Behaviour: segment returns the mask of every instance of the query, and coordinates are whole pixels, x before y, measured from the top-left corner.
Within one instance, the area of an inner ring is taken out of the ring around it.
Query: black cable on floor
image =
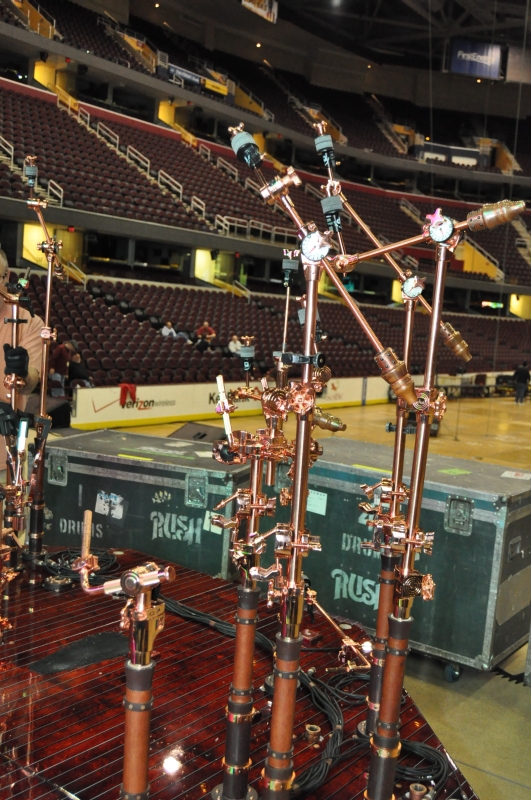
[[[295,799],[306,796],[323,785],[332,766],[349,757],[361,755],[369,750],[369,739],[351,739],[344,743],[344,718],[339,702],[353,706],[365,704],[366,696],[345,691],[344,687],[355,681],[368,680],[369,675],[345,674],[332,674],[327,682],[315,677],[313,668],[306,673],[301,668],[299,676],[302,685],[310,691],[313,703],[328,719],[332,732],[318,762],[310,766],[298,774],[292,788],[291,797]],[[398,780],[432,782],[435,788],[434,798],[447,782],[449,771],[449,764],[444,754],[427,744],[402,740],[402,756],[414,755],[426,762],[424,767],[412,767],[398,763],[396,775]],[[209,614],[197,610],[178,601],[161,596],[168,610],[182,617],[213,628],[224,635],[234,638],[236,634],[235,625]],[[256,632],[255,643],[271,655],[274,650],[274,644],[263,634]],[[342,750],[343,745],[350,742],[350,748]]]
[[[70,548],[53,553],[45,555],[42,563],[47,572],[53,576],[58,577],[67,577],[74,581],[79,582],[80,578],[79,572],[72,569],[72,565],[76,559],[80,557],[81,552],[80,548]],[[91,585],[98,585],[103,583],[109,579],[109,574],[116,573],[119,567],[119,562],[114,554],[106,550],[92,550],[91,554],[98,557],[99,566],[99,570],[89,576],[89,581]]]

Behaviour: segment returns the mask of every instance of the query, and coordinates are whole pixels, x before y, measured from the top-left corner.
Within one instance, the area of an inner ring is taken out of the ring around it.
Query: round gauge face
[[[414,275],[405,280],[402,286],[402,290],[404,295],[409,298],[412,299],[419,297],[423,290],[422,284],[418,283],[417,279]]]
[[[434,222],[429,228],[430,237],[434,242],[441,243],[447,241],[452,236],[454,229],[453,221],[448,217],[442,216]]]
[[[319,231],[315,231],[302,238],[301,246],[301,250],[303,254],[308,260],[317,262],[326,257],[330,249],[330,245],[328,244]]]

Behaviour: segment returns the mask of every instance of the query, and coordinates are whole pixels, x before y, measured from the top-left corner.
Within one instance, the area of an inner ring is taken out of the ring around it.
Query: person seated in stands
[[[68,367],[68,381],[71,386],[74,380],[79,385],[89,387],[93,386],[88,372],[79,352],[74,352],[71,357]]]
[[[233,335],[228,343],[228,347],[232,355],[239,355],[242,346],[240,341],[237,335]]]
[[[209,324],[208,320],[205,320],[202,326],[199,327],[196,332],[198,337],[200,338],[204,336],[209,343],[215,338],[216,334],[214,330]]]
[[[77,351],[77,344],[73,341],[69,341],[55,348],[49,359],[49,375],[53,383],[57,384],[54,391],[60,388],[64,389],[65,382],[68,376],[68,372],[69,364],[73,354]]]
[[[173,326],[172,322],[168,320],[162,328],[161,333],[164,337],[177,338],[178,335]]]
[[[203,353],[210,348],[210,344],[207,335],[202,335],[197,341],[194,346],[198,350]]]

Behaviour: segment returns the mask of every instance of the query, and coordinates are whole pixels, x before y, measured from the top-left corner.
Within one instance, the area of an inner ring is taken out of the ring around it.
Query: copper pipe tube
[[[287,386],[288,374],[288,368],[283,365],[280,359],[276,360],[276,389],[283,389]],[[264,481],[266,486],[274,486],[276,476],[277,462],[269,458],[266,462],[266,472]],[[271,417],[271,425],[274,430],[283,431],[283,420],[281,416]],[[289,286],[287,292],[285,322],[285,326],[287,325],[287,315],[289,303]],[[285,327],[283,344],[282,351],[285,352],[286,338],[286,327]]]
[[[255,622],[257,618],[257,609],[246,609],[238,606],[237,614],[240,619],[251,620],[253,624],[236,624],[236,640],[234,664],[234,671],[232,685],[239,692],[246,691],[252,699],[253,656],[254,652],[255,628]],[[230,698],[237,704],[248,702],[239,695]]]
[[[360,254],[356,254],[354,258],[356,263],[369,260],[393,251],[394,250],[400,249],[427,241],[431,243],[431,239],[428,230],[419,235],[386,245],[381,246],[373,250],[364,252]],[[454,232],[465,230],[469,227],[468,221],[463,221],[454,223]]]
[[[256,506],[262,487],[263,471],[263,461],[258,458],[252,459],[250,474],[251,505],[256,507],[251,508],[251,512],[247,524],[246,540],[248,544],[252,544],[253,540],[259,533],[260,515],[259,510]],[[248,580],[247,573],[243,573],[244,584],[247,588],[256,589],[256,582]],[[260,566],[260,556],[253,553],[251,566]]]
[[[42,553],[42,543],[44,532],[44,469],[46,441],[51,420],[46,411],[46,404],[48,381],[48,367],[51,341],[50,332],[51,302],[54,272],[61,274],[62,268],[56,254],[55,243],[48,230],[39,201],[34,199],[34,190],[30,189],[30,206],[35,211],[46,241],[47,274],[46,293],[44,307],[44,324],[41,336],[41,372],[40,379],[39,412],[35,419],[35,428],[36,434],[34,443],[35,451],[34,464],[30,481],[30,492],[31,498],[28,534],[28,557],[37,559]]]
[[[297,682],[300,659],[301,635],[296,639],[286,639],[277,633],[277,655],[275,665],[273,712],[271,723],[270,743],[268,747],[268,756],[262,775],[262,800],[289,800],[291,788],[295,776],[292,759],[293,749],[293,728],[295,713]]]
[[[380,706],[385,662],[387,653],[386,648],[389,632],[388,619],[393,610],[395,575],[395,566],[399,563],[400,557],[381,552],[380,588],[376,624],[372,653],[370,657],[371,665],[367,701],[368,707],[364,733],[371,735],[375,732]]]
[[[256,798],[256,792],[248,787],[248,774],[251,763],[250,757],[251,727],[253,708],[253,668],[255,637],[259,592],[256,587],[256,582],[249,577],[249,568],[260,566],[260,555],[254,554],[249,557],[250,564],[242,571],[243,585],[239,587],[236,617],[236,630],[233,675],[226,713],[226,738],[225,755],[223,761],[223,783],[215,787],[212,793],[213,799],[234,800],[250,800]],[[251,505],[256,505],[262,486],[263,463],[261,459],[256,458],[251,461],[250,487],[251,491]],[[246,527],[246,542],[250,545],[259,533],[260,516],[257,508],[252,508]]]
[[[408,531],[413,532],[419,523],[428,447],[431,422],[428,414],[418,413],[417,418],[417,433],[415,443],[408,510]],[[436,273],[433,298],[433,310],[429,334],[423,390],[428,393],[434,388],[437,350],[438,342],[438,330],[441,313],[448,256],[448,248],[443,245],[438,245],[436,253]],[[410,567],[413,566],[414,555],[409,554]]]
[[[354,316],[376,352],[379,353],[383,351],[384,347],[365,318],[363,314],[346,289],[329,260],[326,258],[321,262],[328,276]]]
[[[405,439],[404,428],[407,420],[408,412],[407,408],[402,400],[398,397],[396,407],[396,427],[393,459],[392,480],[393,486],[395,493],[392,499],[391,508],[391,517],[395,517],[400,512],[400,500],[396,492],[402,484],[403,478],[403,470],[405,450]],[[414,315],[416,307],[416,302],[407,298],[404,303],[406,319],[404,329],[404,337],[403,358],[408,373],[410,369],[410,356],[411,352],[414,321]]]
[[[302,552],[297,546],[291,550],[287,570],[287,593],[282,596],[280,613],[281,631],[277,636],[277,655],[275,665],[274,695],[270,731],[270,744],[263,774],[262,793],[263,800],[288,800],[294,775],[290,752],[292,747],[299,658],[302,641],[299,631],[303,613],[304,595],[302,577]],[[313,410],[305,414],[297,414],[296,444],[294,457],[293,494],[290,523],[294,545],[299,544],[304,531],[307,499]],[[321,270],[319,264],[305,262],[306,292],[306,309],[303,340],[303,355],[313,355],[314,351],[317,313],[318,284]],[[307,386],[311,381],[313,368],[311,364],[304,364],[302,370],[302,383]]]
[[[394,597],[394,613],[389,616],[389,634],[379,713],[371,743],[371,758],[367,794],[367,800],[392,800],[397,758],[400,751],[399,718],[406,659],[409,645],[409,633],[413,619],[411,615],[414,594],[403,590],[403,580],[414,570],[415,548],[413,543],[416,537],[419,522],[431,424],[430,410],[417,411],[417,428],[409,497],[407,520],[408,540],[396,573]],[[437,349],[439,339],[438,332],[441,314],[447,263],[449,252],[447,245],[438,245],[436,252],[436,267],[431,320],[424,377],[423,391],[428,397],[434,386]]]
[[[270,749],[276,753],[285,753],[291,750],[293,742],[292,736],[297,686],[297,678],[287,679],[276,677],[274,684],[274,703],[277,710],[277,718],[280,724],[271,727]],[[277,658],[275,663],[277,671],[297,676],[299,668],[299,660],[285,661]],[[291,759],[271,757],[267,760],[269,765],[276,769],[288,767]]]
[[[487,204],[476,211],[468,213],[466,221],[454,222],[453,229],[457,232],[467,229],[474,230],[491,229],[512,220],[524,211],[526,207],[524,201],[511,201],[506,200],[493,204]],[[378,247],[374,250],[355,255],[352,260],[353,264],[383,255],[392,251],[430,240],[430,236],[427,228],[422,234],[383,246]]]
[[[149,739],[151,715],[151,688],[141,691],[134,691],[126,686],[125,699],[125,723],[122,798],[132,798],[147,791],[149,787],[148,774],[149,750]],[[146,710],[128,710],[129,703],[137,707],[146,706]]]
[[[409,638],[409,630],[413,619],[398,620],[391,616],[389,620],[389,629],[388,650],[383,679],[382,694],[376,731],[371,738],[371,755],[368,784],[366,795],[367,800],[392,800],[397,759],[400,752],[399,717],[403,682]]]

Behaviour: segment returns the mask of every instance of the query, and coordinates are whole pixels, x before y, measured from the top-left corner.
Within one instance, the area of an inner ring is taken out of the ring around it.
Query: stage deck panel
[[[124,714],[122,704],[125,689],[124,659],[122,655],[89,666],[44,676],[33,670],[31,664],[61,648],[96,633],[118,631],[122,599],[84,594],[79,586],[59,595],[46,591],[41,584],[44,574],[24,572],[11,582],[2,608],[13,627],[6,632],[0,655],[0,798],[22,800],[116,800],[119,796],[122,767]],[[151,797],[157,800],[190,800],[207,796],[221,780],[221,760],[224,753],[225,707],[232,674],[233,640],[206,626],[166,612],[166,626],[156,639],[150,766]],[[232,623],[238,596],[235,585],[176,565],[176,581],[163,585],[164,595]],[[316,709],[307,690],[299,689],[294,734],[294,761],[297,774],[320,757],[331,729],[325,716]],[[255,707],[258,712],[253,728],[251,781],[257,788],[268,742],[271,700],[260,688],[272,668],[272,656],[257,647],[255,658]],[[361,800],[366,786],[367,755],[338,763],[330,771],[326,784],[308,797],[314,800]],[[325,677],[325,668],[337,665],[338,637],[326,621],[317,614],[311,627],[323,634],[318,647],[301,651],[301,668],[315,667],[318,677]],[[401,736],[444,749],[410,697],[404,691]],[[440,798],[478,798],[458,770],[453,771]],[[276,611],[261,601],[258,630],[273,640],[278,627]],[[344,707],[345,740],[355,735],[357,723],[364,717],[365,707]],[[131,550],[115,552],[121,571],[147,560],[143,554]],[[303,734],[307,723],[321,725],[323,740],[317,745],[308,744]],[[169,754],[183,763],[177,775],[168,776],[161,766]],[[353,623],[352,638],[366,638],[364,631]],[[397,788],[397,799],[409,788],[405,784]],[[366,684],[353,684],[353,691],[363,692]]]

